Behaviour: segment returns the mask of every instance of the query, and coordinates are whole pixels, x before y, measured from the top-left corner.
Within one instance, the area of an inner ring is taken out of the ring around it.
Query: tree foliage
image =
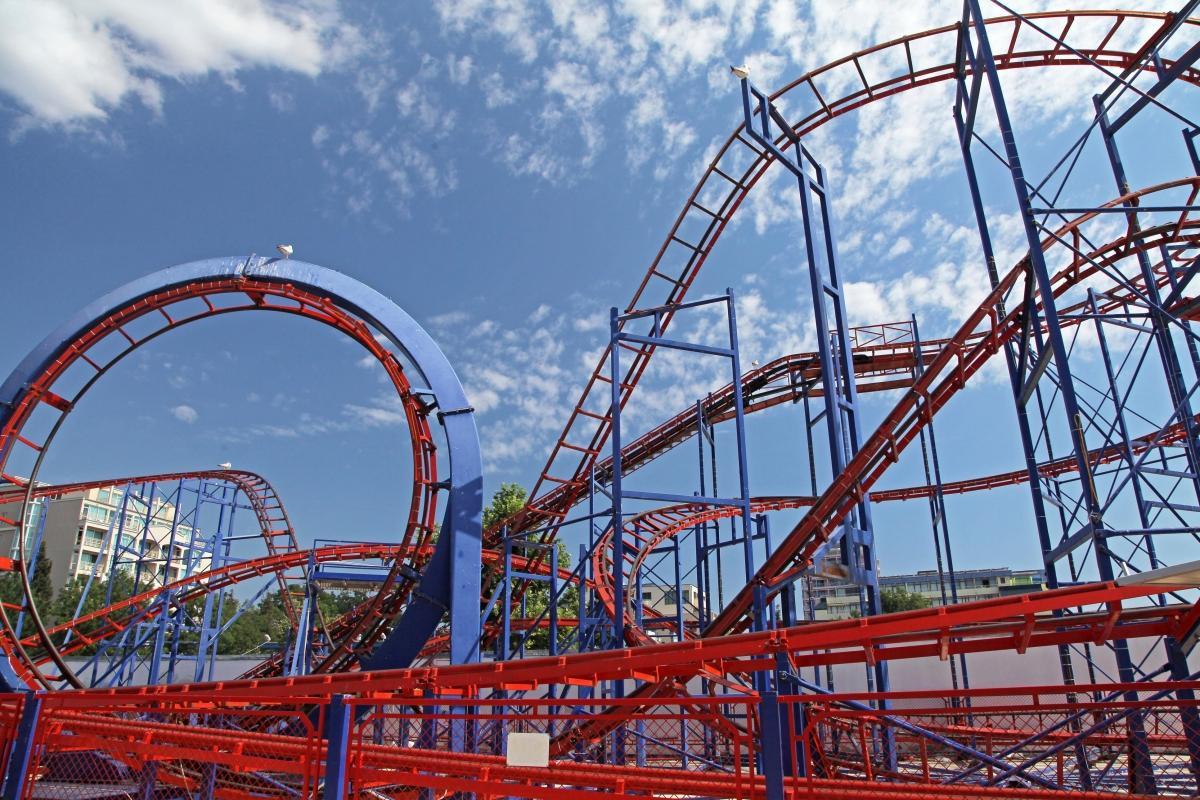
[[[516,647],[524,635],[519,629],[519,620],[539,621],[538,628],[529,632],[524,644],[527,649],[543,650],[548,648],[549,642],[548,613],[551,597],[551,587],[548,581],[543,580],[515,581],[512,589],[514,598],[522,585],[524,590],[522,602],[510,611],[514,630],[509,649]],[[511,516],[523,508],[527,499],[527,491],[519,484],[503,483],[483,512],[484,528],[489,527]],[[579,614],[579,593],[576,587],[564,587],[559,583],[560,591],[556,608],[559,619],[577,619]],[[541,554],[549,564],[546,547],[533,541],[525,542],[516,539],[513,544],[513,555],[536,559]],[[555,544],[558,570],[571,570],[574,561],[564,543],[560,541]],[[499,624],[507,610],[498,602],[491,613],[490,621]],[[568,628],[559,631],[559,645],[564,645],[572,634],[572,629]]]
[[[53,599],[54,593],[51,577],[53,562],[46,554],[44,541],[39,546],[34,574],[29,578],[35,604],[41,614],[45,617]],[[0,601],[13,605],[24,605],[24,594],[20,577],[17,573],[11,572],[0,575]]]
[[[487,528],[516,513],[524,507],[527,497],[527,491],[517,483],[502,483],[500,489],[494,493],[491,503],[483,510],[483,526]]]
[[[901,586],[883,588],[880,593],[884,613],[890,613],[920,609],[930,607],[931,603],[924,595],[910,591]]]
[[[53,565],[52,561],[46,554],[45,542],[41,541],[39,545],[36,564],[30,580],[30,585],[35,603],[38,608],[46,608],[50,603],[54,595],[54,590],[51,577],[51,573]]]

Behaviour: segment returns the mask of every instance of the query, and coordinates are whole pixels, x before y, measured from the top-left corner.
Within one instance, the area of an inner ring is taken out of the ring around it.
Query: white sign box
[[[535,767],[548,767],[550,737],[545,733],[523,733],[513,732],[508,734],[507,745],[506,763],[510,766]]]

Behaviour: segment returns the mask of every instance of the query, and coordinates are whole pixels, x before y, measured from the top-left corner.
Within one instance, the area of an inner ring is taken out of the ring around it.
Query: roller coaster
[[[738,68],[743,121],[713,156],[626,306],[612,309],[607,342],[521,510],[484,526],[483,460],[473,408],[451,365],[431,337],[394,302],[345,274],[298,260],[251,255],[199,261],[164,269],[109,292],[52,331],[0,385],[0,524],[14,530],[12,554],[0,566],[20,596],[0,603],[0,790],[5,798],[382,798],[470,797],[872,798],[1191,796],[1200,793],[1200,672],[1193,655],[1200,632],[1200,341],[1194,277],[1200,267],[1199,0],[1175,12],[1104,10],[984,13],[981,0],[965,0],[959,22],[885,42],[827,64],[766,95]],[[226,467],[53,484],[39,475],[61,426],[101,378],[136,349],[191,322],[252,310],[283,313],[328,325],[381,365],[407,422],[412,480],[405,521],[393,542],[301,541],[270,477]],[[855,110],[945,82],[954,88],[953,114],[988,293],[947,337],[921,340],[916,318],[851,328],[837,242],[837,195],[811,134]],[[752,191],[779,193],[767,171],[795,180],[814,348],[742,369],[735,292],[691,297],[703,266]],[[945,498],[1023,485],[1046,578],[1044,589],[981,600],[961,599]],[[1006,376],[1024,462],[1005,472],[943,480],[934,421],[952,400],[965,405],[988,364]],[[1002,74],[1037,75],[1066,66],[1099,81],[1082,133],[1043,177],[1024,167]],[[49,500],[103,490],[113,503],[101,549],[70,619],[51,619],[34,586]],[[906,500],[928,504],[942,605],[884,613],[873,511]],[[728,382],[644,433],[628,438],[630,403],[663,348],[728,367]],[[802,418],[809,484],[796,494],[761,496],[750,491],[747,418],[768,409]],[[223,642],[247,595],[279,603],[287,629],[284,640],[256,650],[239,676],[218,674]],[[1129,174],[1121,150],[1141,147],[1134,118],[1182,128],[1160,155],[1170,172],[1140,186]],[[696,449],[696,491],[659,490],[650,462],[678,464],[684,447]],[[1024,255],[1007,269],[998,262],[996,207],[1016,211]],[[829,585],[851,597],[854,617],[822,620],[816,598]],[[677,322],[699,313],[718,322],[716,335],[690,342]],[[925,477],[911,486],[879,486],[906,457]],[[970,664],[1003,663],[1009,680],[971,685]],[[873,431],[865,426],[858,394],[871,393],[888,408]],[[348,607],[329,614],[322,595],[355,587]],[[1037,665],[1051,664],[1056,681],[1029,685]],[[735,464],[733,489],[718,483],[717,464]],[[651,603],[648,584],[667,589],[669,604]],[[736,442],[718,458],[717,427]],[[924,681],[893,680],[901,666]],[[560,558],[569,540],[579,559]]]

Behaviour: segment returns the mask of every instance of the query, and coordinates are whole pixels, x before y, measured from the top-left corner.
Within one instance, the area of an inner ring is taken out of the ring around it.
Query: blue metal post
[[[549,627],[548,650],[549,655],[553,656],[558,654],[558,614],[559,592],[558,571],[559,565],[557,543],[550,543],[550,565],[551,569],[549,583]]]
[[[325,737],[327,741],[325,757],[325,777],[323,795],[323,800],[343,800],[347,795],[347,772],[350,738],[351,708],[346,695],[336,694],[331,697],[327,710],[327,716],[325,724]]]
[[[24,790],[29,776],[29,770],[34,761],[34,747],[36,742],[38,722],[43,704],[43,693],[39,691],[25,695],[20,719],[10,753],[4,779],[3,800],[20,800],[25,794]]]
[[[760,763],[765,782],[767,800],[784,800],[784,778],[783,743],[780,739],[783,729],[777,692],[773,691],[760,692],[759,705]]]
[[[1172,407],[1176,409],[1187,435],[1183,442],[1183,448],[1191,475],[1191,483],[1196,497],[1200,500],[1200,450],[1197,445],[1200,435],[1187,386],[1184,381],[1181,365],[1170,330],[1171,318],[1164,309],[1156,275],[1147,252],[1138,248],[1136,255],[1142,279],[1142,290],[1146,295],[1151,332],[1157,346],[1165,381]],[[1125,194],[1131,190],[1115,137],[1115,133],[1110,127],[1107,111],[1101,98],[1098,94],[1093,99],[1102,136],[1119,193]],[[1139,216],[1134,206],[1126,202],[1127,216],[1132,232],[1141,231]]]
[[[613,306],[610,310],[610,334],[611,426],[612,460],[610,490],[612,494],[612,554],[614,590],[614,604],[616,611],[613,622],[614,647],[623,647],[625,642],[624,632],[625,592],[623,562],[625,553],[622,478],[622,440],[621,436],[622,376],[620,365],[620,322],[617,308]],[[623,696],[623,691],[618,690],[617,696]]]
[[[981,8],[977,0],[964,0],[963,23],[960,34],[960,53],[970,61],[975,75],[971,89],[966,91],[965,68],[961,65],[956,111],[962,147],[969,151],[974,135],[974,123],[981,81],[987,82],[1000,134],[1004,164],[1009,174],[1028,246],[1028,263],[1041,303],[1041,322],[1036,340],[1044,338],[1050,352],[1043,351],[1043,359],[1052,358],[1057,392],[1061,400],[1073,458],[1080,476],[1079,487],[1082,507],[1087,516],[1083,531],[1090,531],[1095,540],[1095,560],[1101,580],[1110,581],[1115,577],[1112,563],[1102,539],[1103,515],[1091,478],[1083,414],[1080,410],[1054,295],[1054,288],[1044,255],[1021,159]],[[1156,788],[1152,765],[1144,753],[1145,737],[1134,732],[1130,753],[1134,792],[1153,794]],[[1135,681],[1135,669],[1126,643],[1119,639],[1114,645],[1121,682]],[[1042,374],[1036,368],[1030,371],[1028,386],[1022,377],[1024,361],[1017,364],[1018,405],[1024,405]],[[980,228],[986,227],[986,216],[979,216]],[[1035,322],[1030,314],[1026,324],[1032,326]],[[973,47],[969,38],[972,32],[976,39]],[[1048,571],[1054,558],[1048,555]],[[962,112],[963,104],[967,107],[965,121]]]
[[[813,315],[824,394],[824,419],[833,476],[843,474],[848,460],[859,451],[861,432],[852,347],[832,225],[832,205],[828,177],[822,167],[767,96],[751,86],[745,77],[741,82],[745,128],[752,138],[791,172],[798,181],[806,259],[809,275]],[[882,612],[869,496],[865,494],[845,518],[839,536],[842,552],[842,560],[851,581],[861,587],[865,613],[872,615]],[[867,674],[869,688],[887,692],[889,686],[887,662],[880,660]],[[883,743],[887,765],[895,766],[895,746],[888,730]],[[773,123],[792,146],[787,153],[776,145]],[[752,105],[752,97],[758,101],[757,115]]]
[[[748,449],[745,432],[744,399],[741,389],[742,373],[740,362],[740,350],[737,329],[736,300],[732,288],[727,288],[727,315],[729,347],[732,353],[731,360],[733,396],[735,414],[734,418],[737,448],[738,482],[740,506],[741,532],[743,540],[744,570],[746,583],[752,581],[756,573],[751,514],[751,502],[748,471]],[[764,626],[760,619],[755,626],[755,630],[762,630]]]
[[[934,423],[931,417],[920,435],[922,461],[926,483],[934,488],[929,501],[941,601],[945,605],[958,604],[957,578],[953,557]],[[916,315],[912,314],[911,323],[914,357],[914,380],[919,378],[924,372],[922,345]],[[959,653],[957,661],[949,658],[952,686],[956,691],[959,687],[959,669],[962,676],[962,688],[970,688],[968,668],[965,653]],[[946,562],[943,567],[943,553]],[[958,697],[953,702],[958,705]]]
[[[622,477],[622,440],[621,436],[622,376],[620,365],[620,343],[618,338],[620,331],[620,322],[617,308],[610,308],[610,330],[611,430],[612,462],[610,487],[612,503],[612,568],[614,588],[613,648],[625,647],[624,620],[626,604],[623,562],[625,552]],[[623,764],[625,760],[623,727],[619,726],[611,735],[612,749],[611,758],[613,764]],[[616,678],[611,685],[612,696],[619,698],[624,697],[624,681]]]

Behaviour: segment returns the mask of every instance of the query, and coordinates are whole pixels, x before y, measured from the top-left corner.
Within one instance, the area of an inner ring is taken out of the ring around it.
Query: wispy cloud
[[[165,83],[187,81],[215,73],[237,90],[236,75],[243,70],[266,67],[313,77],[350,59],[359,50],[360,32],[342,18],[335,4],[315,1],[288,6],[257,0],[184,0],[170,4],[117,2],[76,3],[65,0],[11,0],[0,6],[0,90],[15,98],[25,113],[19,125],[77,128],[105,121],[112,111],[134,97],[153,114],[161,114]]]

